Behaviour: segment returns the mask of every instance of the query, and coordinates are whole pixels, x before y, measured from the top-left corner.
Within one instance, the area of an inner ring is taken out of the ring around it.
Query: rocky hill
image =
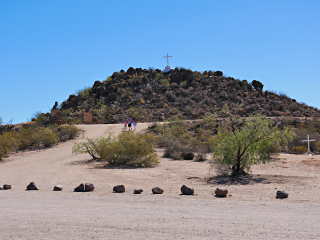
[[[83,118],[83,113],[87,111],[91,111],[94,117],[94,121],[104,123],[118,123],[123,121],[129,116],[135,118],[139,121],[159,121],[173,117],[178,117],[184,119],[199,119],[220,111],[227,105],[231,108],[239,108],[237,114],[241,116],[247,116],[251,114],[260,113],[267,116],[320,117],[320,111],[316,108],[299,103],[283,94],[278,94],[268,91],[263,91],[263,84],[256,80],[249,83],[245,80],[240,80],[229,77],[225,77],[221,71],[206,71],[202,73],[185,69],[175,69],[165,73],[158,69],[154,70],[149,70],[138,68],[130,68],[126,71],[114,72],[109,78],[102,82],[96,81],[92,87],[82,90],[76,95],[70,95],[68,99],[61,104],[61,111],[63,119],[69,122],[81,122]]]

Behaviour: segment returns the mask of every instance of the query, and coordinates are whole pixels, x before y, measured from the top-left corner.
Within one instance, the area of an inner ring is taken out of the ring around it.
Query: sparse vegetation
[[[81,122],[82,118],[82,112],[90,108],[99,111],[103,105],[108,106],[108,111],[112,115],[98,114],[94,115],[98,122],[103,123],[119,123],[135,112],[131,110],[135,108],[143,108],[147,114],[141,114],[142,118],[135,116],[138,121],[162,121],[177,116],[188,120],[197,119],[202,119],[205,114],[219,113],[226,104],[230,106],[243,104],[244,110],[236,114],[242,117],[246,117],[253,114],[261,114],[268,117],[289,116],[320,117],[320,112],[317,108],[310,107],[304,104],[299,104],[295,99],[291,99],[283,93],[278,94],[271,91],[258,91],[249,84],[247,80],[241,80],[224,76],[221,71],[206,71],[202,73],[182,68],[177,68],[165,73],[158,69],[144,69],[131,67],[126,71],[122,70],[114,73],[105,81],[96,81],[91,88],[88,87],[82,90],[78,91],[77,95],[70,95],[67,101],[61,103],[61,112],[63,112],[63,119],[69,122]]]
[[[110,165],[115,166],[147,167],[155,166],[158,162],[158,156],[154,151],[153,142],[154,140],[152,135],[148,134],[143,134],[131,132],[121,132],[118,136],[114,136],[110,135],[106,138],[92,139],[87,139],[87,141],[82,143],[76,143],[74,144],[72,152],[76,154],[81,153],[89,153],[93,159],[106,162]]]
[[[50,147],[56,143],[60,141],[64,141],[75,138],[78,134],[79,130],[74,126],[63,126],[53,125],[45,127],[41,124],[26,124],[22,126],[16,126],[12,125],[7,127],[0,135],[0,159],[3,158],[12,151],[20,151],[28,149],[38,149]]]

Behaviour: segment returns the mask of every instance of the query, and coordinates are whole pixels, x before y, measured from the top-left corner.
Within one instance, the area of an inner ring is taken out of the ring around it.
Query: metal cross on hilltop
[[[167,52],[167,56],[162,57],[165,58],[167,58],[167,66],[169,66],[169,57],[173,57],[171,56],[169,56]]]
[[[308,154],[311,154],[310,147],[310,143],[311,141],[315,141],[315,139],[311,140],[309,139],[309,135],[307,135],[308,140],[307,138],[307,140],[302,140],[302,142],[308,142]]]

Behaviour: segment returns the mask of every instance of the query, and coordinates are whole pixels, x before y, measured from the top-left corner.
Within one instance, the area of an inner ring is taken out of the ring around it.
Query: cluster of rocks
[[[78,187],[74,188],[74,192],[90,192],[94,190],[94,184],[90,183],[81,183]],[[223,189],[217,188],[214,192],[216,197],[223,198],[227,197],[228,191],[227,189]],[[181,192],[181,195],[194,195],[194,189],[190,188],[185,185],[184,185],[180,188]],[[113,192],[118,193],[124,193],[125,191],[125,186],[123,185],[117,185],[113,187]],[[281,199],[288,198],[288,193],[287,193],[283,191],[277,191],[276,195],[276,199],[277,198]],[[152,193],[155,194],[163,194],[164,192],[163,188],[158,187],[154,187],[153,189],[152,187]],[[26,190],[30,191],[31,190],[39,190],[34,182],[30,182],[30,183],[26,188]],[[1,188],[0,186],[0,190],[7,190],[11,189],[11,185],[5,184]],[[53,191],[62,191],[63,187],[59,185],[55,185],[53,189]],[[143,189],[134,189],[134,194],[141,194],[143,191]]]

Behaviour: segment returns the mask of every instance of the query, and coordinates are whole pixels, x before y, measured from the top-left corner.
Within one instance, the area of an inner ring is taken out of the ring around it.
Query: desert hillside
[[[182,119],[201,119],[206,116],[220,112],[226,105],[233,109],[239,109],[237,113],[240,117],[259,113],[265,116],[274,117],[284,116],[299,117],[320,117],[320,111],[316,108],[308,106],[288,97],[284,93],[280,94],[265,90],[262,83],[256,80],[241,80],[223,76],[222,71],[206,71],[202,73],[181,68],[177,68],[166,73],[158,69],[154,70],[149,70],[138,68],[130,68],[126,71],[114,72],[109,78],[103,81],[95,81],[92,87],[85,88],[74,95],[70,95],[68,99],[61,104],[62,117],[70,123],[81,123],[83,119],[83,112],[92,111],[95,121],[101,123],[120,123],[129,115],[141,122],[154,121],[160,121],[177,116]]]

